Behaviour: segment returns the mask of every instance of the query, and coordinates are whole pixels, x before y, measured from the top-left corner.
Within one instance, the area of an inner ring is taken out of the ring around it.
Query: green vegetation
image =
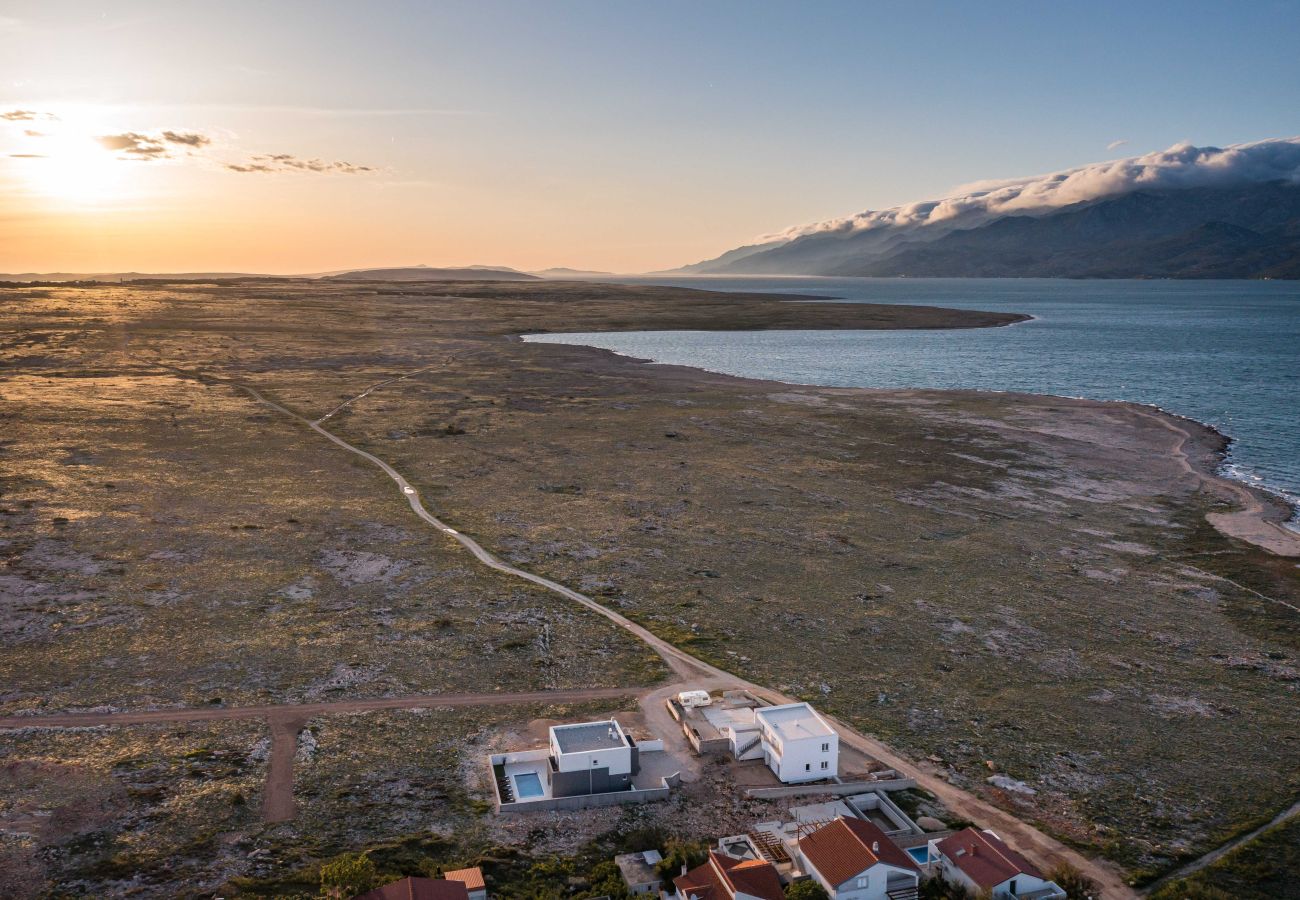
[[[828,900],[828,894],[821,884],[810,878],[793,882],[786,886],[785,893],[787,900]]]
[[[666,882],[682,873],[683,867],[690,869],[703,864],[707,860],[709,845],[705,842],[699,841],[693,842],[683,841],[676,838],[661,839],[652,845],[660,850],[663,858],[656,866],[656,873]]]
[[[1063,863],[1051,870],[1048,878],[1066,891],[1068,900],[1098,900],[1101,894],[1099,887],[1094,881],[1069,864]]]
[[[920,885],[919,896],[921,900],[973,900],[971,892],[964,887],[947,881],[942,878],[936,877],[923,880]]]
[[[320,869],[320,882],[322,894],[327,897],[345,900],[366,892],[380,884],[379,875],[375,864],[367,854],[344,854],[322,865]]]
[[[1266,830],[1254,839],[1189,877],[1164,886],[1151,894],[1150,900],[1275,900],[1300,897],[1300,816]]]

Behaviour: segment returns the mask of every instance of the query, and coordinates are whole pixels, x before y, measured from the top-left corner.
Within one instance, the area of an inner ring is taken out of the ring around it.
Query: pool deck
[[[549,753],[546,749],[537,751],[511,754],[504,766],[504,774],[509,779],[517,800],[528,800],[549,799],[551,795],[547,772],[549,765]],[[541,792],[521,792],[518,776],[532,774],[537,778]]]

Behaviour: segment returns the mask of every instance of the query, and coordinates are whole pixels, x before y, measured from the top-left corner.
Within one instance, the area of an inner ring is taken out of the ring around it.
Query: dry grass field
[[[1180,470],[1166,420],[1136,407],[1032,396],[798,388],[638,363],[591,349],[517,342],[514,333],[621,328],[954,327],[1003,324],[1002,316],[902,307],[839,306],[665,289],[553,284],[380,285],[253,282],[0,289],[0,553],[0,715],[298,702],[442,692],[651,685],[666,675],[659,657],[600,617],[478,566],[459,546],[421,525],[382,473],[252,399],[233,384],[245,383],[310,419],[397,377],[330,416],[328,428],[400,469],[434,513],[512,563],[576,587],[719,667],[808,699],[1088,852],[1112,857],[1139,879],[1208,850],[1286,807],[1300,789],[1300,740],[1295,729],[1300,657],[1300,568],[1211,530],[1203,515],[1227,508],[1219,491]],[[546,837],[494,832],[470,783],[452,776],[489,729],[520,727],[542,710],[461,710],[443,716],[391,713],[314,720],[318,756],[298,767],[298,822],[268,827],[256,822],[257,723],[93,732],[0,731],[0,768],[22,781],[29,808],[49,808],[42,773],[70,770],[105,796],[111,815],[184,815],[188,794],[166,780],[148,799],[112,768],[145,741],[172,779],[184,754],[221,742],[232,764],[186,788],[245,796],[191,839],[193,866],[148,883],[158,897],[223,873],[268,877],[276,866],[222,863],[265,843],[279,867],[302,866],[348,840],[383,840],[383,830],[482,833],[482,843],[548,848]],[[106,896],[122,892],[112,865],[84,871],[43,850],[67,839],[30,824],[16,829],[33,878],[80,878]],[[1185,450],[1203,472],[1213,468],[1218,437],[1195,429]],[[361,811],[383,827],[340,831],[338,823]]]

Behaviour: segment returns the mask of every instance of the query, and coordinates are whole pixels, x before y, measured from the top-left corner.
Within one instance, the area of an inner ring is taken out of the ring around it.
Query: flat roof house
[[[775,867],[766,861],[758,860],[741,861],[716,851],[710,851],[708,860],[703,864],[674,879],[677,900],[784,900],[784,894],[779,875]]]
[[[1053,882],[1047,880],[1035,866],[999,839],[995,833],[969,827],[931,845],[938,855],[940,875],[949,882],[962,885],[977,893],[984,892],[995,900],[1065,900],[1067,893]]]
[[[783,783],[795,783],[832,778],[838,774],[838,734],[809,703],[795,703],[784,705],[758,708],[755,712],[765,762]]]
[[[639,771],[639,758],[635,743],[615,719],[550,727],[551,766],[548,771],[551,797],[559,797],[627,790],[632,786],[632,779]]]
[[[798,850],[803,869],[822,885],[833,900],[917,900],[921,871],[910,856],[890,840],[879,826],[856,818],[840,817],[798,840]]]
[[[662,857],[657,849],[640,852],[622,854],[615,857],[615,862],[630,894],[651,894],[658,895],[662,886],[662,879],[656,869],[656,865],[662,861]]]

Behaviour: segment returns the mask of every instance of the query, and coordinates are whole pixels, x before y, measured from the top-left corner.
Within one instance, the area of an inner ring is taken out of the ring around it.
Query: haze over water
[[[1234,439],[1224,473],[1284,495],[1293,506],[1300,505],[1300,283],[1256,281],[1073,281],[1038,279],[731,278],[635,279],[717,290],[809,294],[859,302],[930,305],[1032,314],[1035,321],[1004,328],[914,331],[645,332],[530,335],[530,341],[589,345],[661,363],[692,366],[728,374],[804,384],[844,387],[970,389],[1023,392],[1146,403],[1209,424]]]

